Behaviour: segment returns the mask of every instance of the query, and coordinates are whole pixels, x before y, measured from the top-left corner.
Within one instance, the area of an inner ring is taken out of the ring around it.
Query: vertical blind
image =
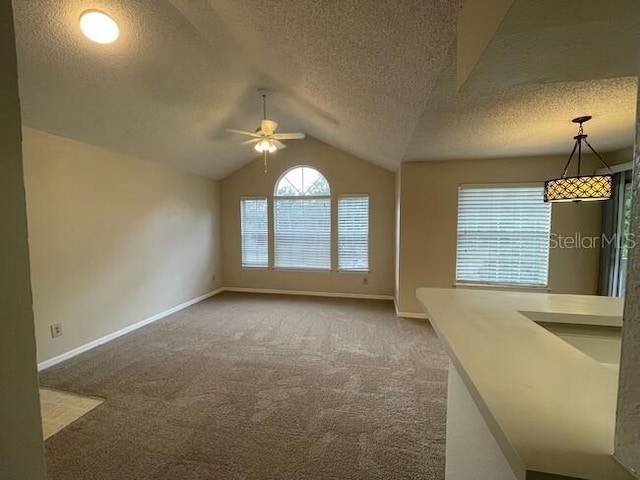
[[[268,267],[268,221],[267,198],[253,198],[251,199],[241,199],[241,235],[242,267]]]
[[[275,268],[294,268],[331,270],[331,197],[289,197],[275,199],[274,223],[275,227]]]
[[[551,211],[551,205],[543,202],[543,186],[498,186],[464,185],[459,188],[458,209],[456,281],[462,283],[500,284],[530,286],[547,286]]]
[[[340,197],[338,201],[338,267],[341,270],[354,271],[367,271],[369,267],[368,257],[369,227],[369,197],[365,195],[359,196]]]

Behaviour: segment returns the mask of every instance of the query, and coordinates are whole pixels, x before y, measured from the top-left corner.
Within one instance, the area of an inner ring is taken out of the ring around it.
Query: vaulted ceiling
[[[462,7],[459,0],[346,0],[342,1],[270,0],[14,0],[23,122],[29,126],[141,158],[170,164],[197,173],[220,179],[255,158],[255,152],[225,128],[256,129],[262,116],[257,87],[272,88],[268,114],[281,124],[280,130],[300,131],[393,171],[403,161],[562,153],[568,151],[574,131],[570,118],[586,113],[595,117],[587,127],[595,145],[604,151],[628,146],[633,142],[638,54],[640,43],[640,3],[636,0],[562,0],[515,0],[464,83],[458,88],[456,77],[456,23]],[[102,9],[118,22],[122,36],[112,45],[99,45],[88,41],[78,29],[78,16],[88,8]]]

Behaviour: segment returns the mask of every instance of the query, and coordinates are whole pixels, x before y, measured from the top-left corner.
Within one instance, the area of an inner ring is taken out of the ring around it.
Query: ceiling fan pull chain
[[[264,150],[264,172],[266,175],[267,171],[267,152],[268,151]]]

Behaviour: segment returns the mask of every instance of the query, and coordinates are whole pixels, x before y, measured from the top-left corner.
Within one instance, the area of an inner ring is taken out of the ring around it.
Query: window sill
[[[547,286],[523,285],[505,284],[475,283],[471,283],[457,282],[452,286],[455,288],[468,288],[505,290],[524,291],[532,291],[530,290],[551,292],[551,289]]]
[[[273,267],[272,270],[277,271],[286,272],[313,273],[330,273],[333,271],[330,269],[313,268],[291,267]]]
[[[336,270],[330,269],[301,268],[276,267],[246,266],[241,266],[241,270],[254,271],[274,271],[287,272],[310,273],[338,273],[364,275],[368,275],[372,272],[369,270],[350,270],[340,269]]]

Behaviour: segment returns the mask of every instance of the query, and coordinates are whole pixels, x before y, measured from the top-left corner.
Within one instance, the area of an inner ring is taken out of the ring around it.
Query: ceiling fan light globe
[[[255,150],[261,153],[266,150],[268,149],[268,143],[264,140],[263,140],[259,142],[254,146]]]
[[[272,144],[269,140],[265,139],[259,142],[254,146],[255,150],[261,153],[265,152],[266,151],[270,153],[272,153],[277,149],[275,145]]]

